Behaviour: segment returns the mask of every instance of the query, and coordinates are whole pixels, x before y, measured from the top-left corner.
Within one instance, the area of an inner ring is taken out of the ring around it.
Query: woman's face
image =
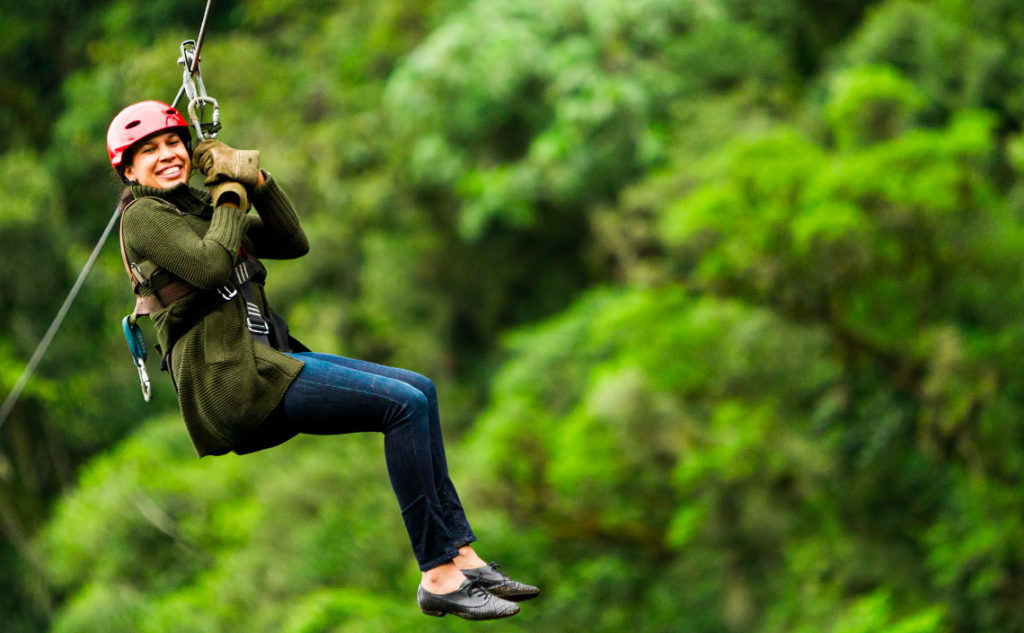
[[[185,144],[175,132],[159,134],[145,140],[134,154],[131,163],[124,170],[125,177],[140,184],[158,188],[169,188],[188,181],[191,167],[190,158]]]

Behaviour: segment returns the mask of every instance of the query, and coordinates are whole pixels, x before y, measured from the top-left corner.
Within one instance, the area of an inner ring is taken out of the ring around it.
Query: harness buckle
[[[226,285],[217,289],[217,292],[224,301],[229,301],[235,297],[238,293],[237,289],[230,285]]]
[[[146,278],[141,269],[137,263],[131,262],[133,263],[129,263],[129,268],[136,282],[140,285],[146,284],[148,280]]]
[[[254,322],[252,317],[246,317],[246,323],[249,331],[255,334],[266,336],[270,334],[270,328],[267,322],[261,318]]]

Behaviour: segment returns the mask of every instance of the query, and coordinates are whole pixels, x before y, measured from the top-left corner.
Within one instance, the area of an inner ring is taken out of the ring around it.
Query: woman
[[[238,151],[216,140],[202,141],[192,154],[189,124],[173,107],[155,100],[129,105],[112,120],[106,143],[114,170],[128,186],[122,196],[122,250],[141,306],[150,305],[164,363],[175,385],[183,418],[198,455],[246,453],[277,445],[300,433],[329,434],[374,431],[383,433],[388,471],[423,578],[416,594],[423,613],[439,616],[449,613],[468,619],[491,619],[515,615],[519,602],[538,595],[538,589],[512,580],[481,559],[470,545],[475,539],[447,471],[435,387],[429,379],[409,371],[331,355],[311,353],[288,336],[282,320],[268,309],[262,283],[266,273],[256,258],[296,258],[308,252],[308,242],[293,207],[272,176],[258,167],[258,151]],[[209,192],[189,187],[188,180],[194,165],[203,173]]]

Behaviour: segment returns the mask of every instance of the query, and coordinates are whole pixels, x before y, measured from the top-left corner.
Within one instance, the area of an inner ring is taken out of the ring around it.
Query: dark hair
[[[118,213],[123,212],[126,207],[130,203],[135,199],[134,195],[130,186],[128,186],[123,189],[117,207]]]

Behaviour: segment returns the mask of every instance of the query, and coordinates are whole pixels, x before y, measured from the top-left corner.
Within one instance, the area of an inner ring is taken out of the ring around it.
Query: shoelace
[[[501,565],[495,562],[490,562],[489,564],[493,571],[504,579],[510,580],[508,576],[507,576],[502,572],[500,570]]]
[[[484,597],[492,595],[480,584],[478,579],[470,579],[467,588],[467,594],[470,596],[478,596]]]

